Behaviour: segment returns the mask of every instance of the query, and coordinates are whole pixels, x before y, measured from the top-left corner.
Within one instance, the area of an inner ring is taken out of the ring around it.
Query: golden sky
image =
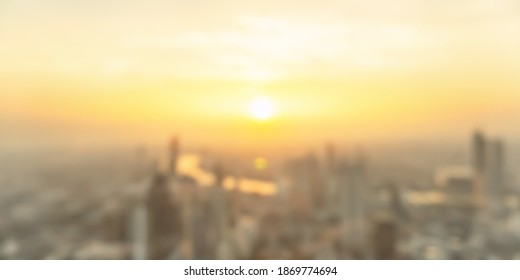
[[[394,1],[332,0],[328,1],[292,0],[149,1],[125,0],[0,0],[0,109],[0,134],[4,135],[2,144],[24,143],[29,145],[35,141],[101,143],[105,141],[158,141],[175,131],[199,145],[220,145],[236,147],[284,145],[325,141],[329,139],[386,139],[404,137],[463,137],[477,125],[500,133],[520,135],[515,122],[520,116],[520,30],[520,3],[514,0]],[[263,121],[251,117],[250,103],[258,97],[267,97],[275,106],[273,117]]]

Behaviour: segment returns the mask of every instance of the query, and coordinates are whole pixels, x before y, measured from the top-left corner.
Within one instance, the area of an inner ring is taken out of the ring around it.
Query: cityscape
[[[31,166],[24,162],[26,175],[19,174],[15,164],[3,166],[1,175],[2,191],[0,205],[4,217],[0,226],[0,258],[5,259],[513,259],[520,258],[520,220],[518,182],[508,151],[502,139],[489,137],[484,131],[477,130],[468,138],[466,150],[442,159],[443,165],[437,165],[435,157],[430,155],[434,169],[419,164],[405,165],[407,153],[387,158],[386,163],[372,156],[368,150],[354,148],[348,154],[333,143],[324,144],[321,149],[287,160],[273,167],[268,159],[260,157],[243,161],[183,151],[181,137],[175,136],[156,155],[141,147],[123,158],[100,158],[87,162],[62,165]],[[422,156],[415,150],[415,157]]]
[[[139,1],[117,0],[0,0],[0,260],[507,260],[520,259],[520,129],[515,125],[520,118],[520,1],[516,0],[409,1],[405,0],[247,0],[159,0]]]

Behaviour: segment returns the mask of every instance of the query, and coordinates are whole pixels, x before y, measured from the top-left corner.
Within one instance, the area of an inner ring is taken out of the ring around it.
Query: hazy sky
[[[30,145],[38,141],[99,143],[124,139],[130,142],[159,140],[176,131],[196,143],[246,146],[252,143],[272,145],[331,139],[386,139],[402,137],[463,137],[477,125],[500,134],[520,135],[516,124],[520,117],[520,31],[520,2],[512,0],[407,1],[403,0],[347,1],[267,0],[175,1],[89,0],[0,0],[0,123],[3,145]],[[253,120],[248,111],[250,101],[258,96],[268,96],[276,106],[276,115],[266,123]]]

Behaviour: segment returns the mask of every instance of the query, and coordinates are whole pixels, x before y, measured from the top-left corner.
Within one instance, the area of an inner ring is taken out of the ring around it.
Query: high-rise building
[[[475,188],[476,190],[479,203],[483,205],[489,205],[491,195],[488,177],[488,173],[489,162],[487,150],[487,140],[484,134],[480,131],[476,131],[473,136],[472,145],[472,165]]]
[[[441,168],[437,173],[437,184],[442,190],[445,196],[443,208],[444,213],[443,222],[448,235],[464,240],[470,238],[473,233],[475,226],[478,203],[477,196],[477,192],[475,188],[473,172],[471,169],[460,167],[452,167]]]
[[[365,199],[365,194],[367,186],[365,174],[365,163],[364,156],[359,155],[355,161],[345,162],[340,165],[341,175],[341,189],[340,193],[341,199],[341,216],[343,228],[343,247],[353,251],[360,257],[367,257],[366,246],[366,239],[367,229],[366,227],[367,207]]]
[[[217,163],[214,169],[215,183],[214,201],[215,205],[215,212],[217,216],[218,228],[219,234],[224,235],[226,231],[229,220],[228,206],[228,199],[226,191],[223,186],[224,174],[223,168],[221,164]]]
[[[499,199],[504,193],[506,187],[505,170],[504,147],[502,140],[488,140],[482,132],[476,132],[473,137],[473,167],[475,179],[475,183],[477,186],[488,206],[494,204],[500,204]]]
[[[131,248],[130,257],[135,260],[143,260],[148,258],[149,254],[148,221],[148,217],[147,208],[141,203],[137,203],[131,210],[129,226]]]
[[[230,226],[229,199],[223,184],[224,178],[224,172],[222,164],[219,162],[215,164],[214,169],[215,183],[213,195],[213,204],[215,217],[214,218],[217,236],[216,251],[215,255],[217,259],[232,259],[235,257]]]
[[[181,221],[180,220],[179,214],[173,202],[172,195],[170,188],[168,176],[161,173],[157,173],[154,178],[147,197],[148,219],[149,232],[148,236],[149,240],[149,258],[154,259],[164,259],[168,257],[173,250],[181,231],[180,230]]]
[[[489,159],[488,168],[488,183],[490,188],[493,188],[495,195],[499,196],[503,194],[505,190],[506,186],[505,177],[505,168],[504,147],[503,142],[498,139],[489,143],[489,150],[488,155]]]
[[[480,176],[484,176],[486,172],[486,139],[484,135],[481,131],[475,131],[473,138],[473,155],[472,153],[473,168],[476,175]]]
[[[398,259],[399,257],[397,249],[398,235],[398,228],[397,224],[394,219],[391,215],[382,215],[381,217],[376,217],[373,222],[371,230],[371,240],[373,247],[373,258],[379,260],[383,260]]]

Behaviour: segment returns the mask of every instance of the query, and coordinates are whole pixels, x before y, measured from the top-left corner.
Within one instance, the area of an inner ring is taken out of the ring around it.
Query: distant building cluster
[[[61,206],[65,212],[76,207],[75,214],[67,220],[54,218],[56,225],[67,223],[69,231],[54,239],[51,230],[39,244],[46,244],[37,251],[29,251],[24,255],[22,238],[31,225],[0,223],[0,257],[5,258],[129,259],[495,259],[520,259],[520,202],[507,169],[505,148],[501,139],[491,139],[478,130],[472,137],[469,163],[460,165],[442,165],[430,171],[431,183],[422,180],[421,186],[409,187],[372,168],[367,155],[361,150],[347,154],[338,152],[333,144],[327,144],[319,155],[312,153],[288,160],[275,170],[270,170],[270,176],[260,176],[267,169],[271,168],[263,157],[253,161],[259,177],[221,159],[207,160],[198,172],[187,172],[180,167],[183,155],[178,137],[173,138],[165,155],[166,161],[151,165],[139,151],[139,162],[143,163],[131,172],[135,182],[121,193],[113,192],[109,203],[96,203],[97,199],[108,196],[109,191],[102,188],[95,198],[89,198],[88,191],[83,191],[87,204],[66,203]],[[58,200],[48,200],[45,209],[56,209],[55,218],[59,207]],[[37,213],[25,213],[17,209],[18,219],[31,219]],[[41,226],[51,227],[53,220],[42,220]],[[254,191],[255,187],[263,187],[262,191]],[[388,158],[390,164],[398,159]],[[63,242],[53,247],[52,242]]]

